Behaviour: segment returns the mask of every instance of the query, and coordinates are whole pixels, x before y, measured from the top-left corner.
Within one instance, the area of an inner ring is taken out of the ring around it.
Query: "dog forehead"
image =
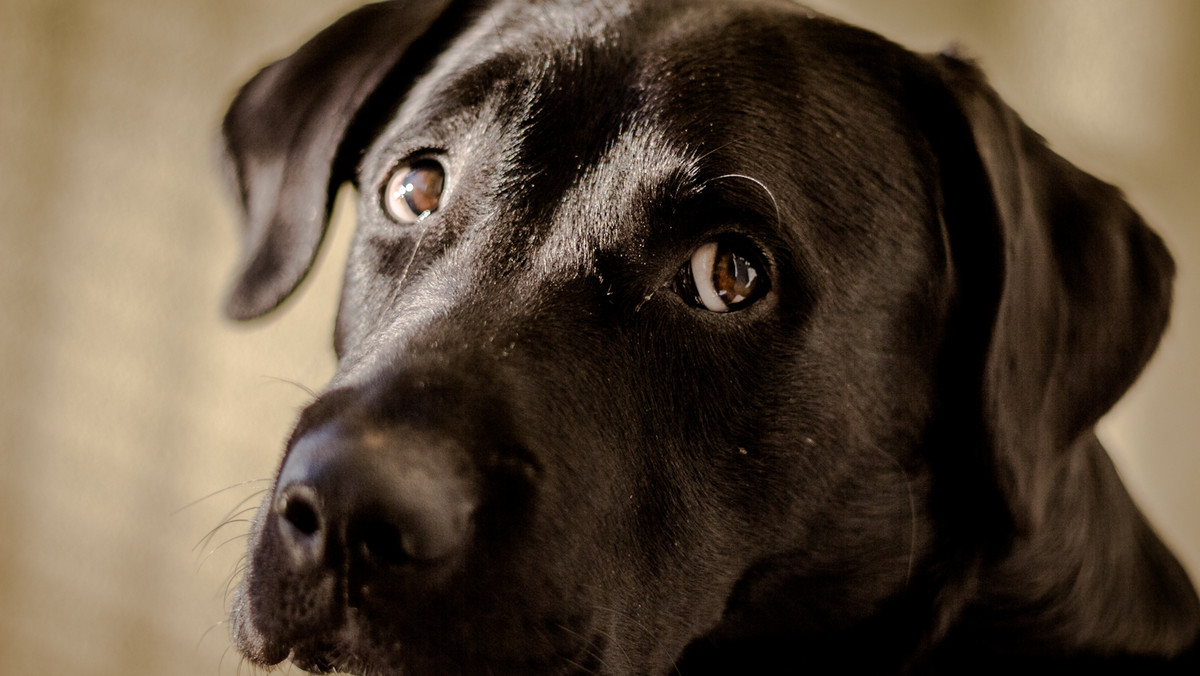
[[[659,223],[635,216],[648,200],[689,191],[716,177],[742,176],[779,195],[775,182],[790,171],[822,163],[796,159],[804,144],[833,125],[890,128],[853,107],[883,111],[897,103],[868,75],[871,50],[894,51],[893,45],[784,1],[729,2],[634,0],[608,3],[510,2],[494,6],[448,47],[411,91],[383,137],[424,137],[471,162],[496,164],[488,191],[501,217],[488,223],[492,242],[524,240],[540,275],[590,268],[597,254],[606,250],[634,252]],[[384,143],[371,153],[378,168],[394,161],[386,153],[410,145]],[[843,59],[845,50],[857,50],[857,58]],[[873,97],[884,102],[880,107],[866,104]],[[856,38],[848,48],[842,32]]]
[[[738,100],[712,101],[716,106],[706,111],[696,105],[713,92],[710,86],[723,80],[770,82],[763,78],[794,56],[791,46],[808,43],[809,58],[827,42],[804,35],[804,24],[812,23],[849,28],[786,0],[749,0],[726,2],[707,0],[627,0],[596,2],[512,0],[495,4],[475,18],[466,30],[448,45],[409,92],[389,127],[393,132],[423,120],[455,113],[477,112],[505,95],[521,94],[524,115],[547,117],[554,113],[569,113],[577,120],[616,105],[634,114],[636,107],[668,107],[675,112],[688,105],[699,114],[712,114]],[[544,105],[556,101],[588,104],[572,110],[547,110]],[[757,87],[740,90],[739,97],[752,97]],[[573,91],[582,95],[574,100],[565,95]],[[622,96],[606,99],[601,95],[618,93]],[[819,58],[809,66],[820,68]]]

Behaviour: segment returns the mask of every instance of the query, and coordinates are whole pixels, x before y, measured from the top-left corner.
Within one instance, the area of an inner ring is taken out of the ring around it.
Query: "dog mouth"
[[[610,673],[603,657],[605,639],[598,638],[586,642],[575,652],[536,658],[489,660],[485,662],[426,658],[404,659],[401,655],[383,662],[376,662],[362,656],[354,650],[328,643],[312,642],[301,644],[291,650],[287,659],[294,666],[306,672],[317,674],[354,674],[358,676],[417,676],[425,674],[454,675],[484,674],[495,675],[544,674],[551,676],[578,676]]]
[[[285,662],[308,673],[321,674],[353,674],[357,676],[418,676],[427,674],[454,675],[488,674],[492,675],[545,674],[549,676],[570,676],[613,673],[604,657],[608,641],[602,634],[587,638],[579,636],[570,648],[539,655],[489,657],[465,650],[457,654],[426,654],[395,641],[385,646],[364,638],[354,630],[343,627],[336,638],[304,640],[290,647],[275,646],[269,651],[272,661],[259,666],[273,667]]]
[[[473,674],[512,675],[532,673],[565,676],[622,672],[607,656],[613,646],[611,632],[595,629],[595,618],[581,615],[534,621],[519,617],[477,620],[466,618],[433,620],[436,629],[416,635],[396,631],[385,619],[368,617],[351,606],[341,609],[339,618],[300,634],[273,637],[255,625],[248,597],[242,587],[235,596],[231,622],[234,641],[247,660],[266,669],[288,662],[297,668],[313,674],[339,673],[360,676],[419,676],[428,674],[469,676]],[[513,632],[515,626],[525,627],[523,631]]]

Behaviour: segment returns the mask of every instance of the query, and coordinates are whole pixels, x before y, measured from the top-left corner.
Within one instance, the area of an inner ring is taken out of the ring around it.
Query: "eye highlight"
[[[695,307],[718,313],[735,311],[747,307],[765,295],[769,285],[761,255],[754,247],[744,242],[718,240],[705,243],[695,250],[687,263],[680,267],[675,280],[675,291],[686,301]]]
[[[407,165],[398,166],[389,179],[383,194],[384,207],[390,217],[400,223],[407,224],[415,223],[437,211],[440,206],[445,183],[445,171],[440,163],[431,159],[422,159]]]

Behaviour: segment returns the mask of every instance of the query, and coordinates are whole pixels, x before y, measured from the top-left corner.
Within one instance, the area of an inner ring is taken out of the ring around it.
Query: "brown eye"
[[[747,307],[766,293],[768,282],[757,251],[747,244],[713,241],[700,246],[693,253],[688,263],[681,268],[677,278],[677,289],[684,298],[694,305],[715,312],[729,312]]]
[[[445,181],[445,173],[441,164],[433,160],[420,160],[410,165],[402,166],[397,169],[389,180],[384,193],[384,199],[386,210],[391,217],[400,223],[411,224],[423,219],[439,208]]]

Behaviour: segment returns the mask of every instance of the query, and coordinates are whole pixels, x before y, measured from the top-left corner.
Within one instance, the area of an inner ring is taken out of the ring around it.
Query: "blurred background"
[[[219,311],[237,254],[237,219],[221,183],[215,141],[219,120],[236,87],[268,60],[279,58],[356,2],[317,0],[0,0],[0,675],[215,675],[240,672],[223,623],[225,594],[244,547],[245,519],[269,476],[299,406],[332,374],[331,326],[352,217],[345,199],[337,209],[332,241],[298,300],[265,321],[234,326]],[[957,41],[980,60],[998,90],[1062,155],[1119,186],[1172,247],[1180,268],[1173,325],[1149,371],[1102,425],[1102,433],[1134,494],[1195,577],[1200,576],[1200,409],[1200,84],[1200,4],[1189,0],[820,0],[810,4],[928,52]]]

